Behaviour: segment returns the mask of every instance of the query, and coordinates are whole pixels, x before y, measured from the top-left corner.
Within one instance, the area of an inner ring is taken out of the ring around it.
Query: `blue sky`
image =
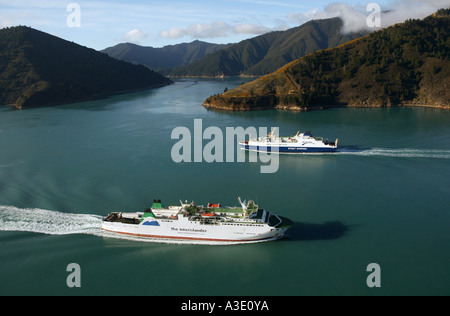
[[[354,28],[370,13],[365,10],[368,3],[377,2],[383,10],[393,10],[390,17],[386,17],[384,26],[401,21],[407,18],[421,18],[433,12],[439,7],[450,7],[450,0],[374,0],[370,1],[358,0],[337,1],[317,0],[312,1],[288,0],[193,0],[189,1],[173,0],[155,1],[133,0],[129,1],[83,0],[0,0],[0,28],[18,25],[26,25],[94,49],[102,49],[123,42],[132,42],[146,46],[158,47],[192,41],[196,39],[218,43],[233,43],[271,31],[288,29],[315,18],[325,18],[338,15],[344,18]],[[80,27],[69,27],[67,17],[75,11],[66,11],[69,3],[79,4]]]

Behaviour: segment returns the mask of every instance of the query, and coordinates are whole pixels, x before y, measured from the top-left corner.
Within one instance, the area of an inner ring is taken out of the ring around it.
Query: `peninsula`
[[[303,111],[333,107],[376,107],[404,105],[450,108],[450,45],[448,40],[450,36],[450,9],[443,9],[422,20],[410,20],[375,32],[332,49],[328,49],[312,53],[289,63],[272,73],[219,95],[210,96],[202,105],[210,109],[237,111],[268,109],[277,109]]]

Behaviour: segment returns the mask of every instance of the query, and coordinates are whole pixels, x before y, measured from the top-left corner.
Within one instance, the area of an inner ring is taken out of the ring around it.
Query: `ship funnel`
[[[154,209],[162,209],[163,207],[160,199],[154,199],[153,204],[151,208]]]

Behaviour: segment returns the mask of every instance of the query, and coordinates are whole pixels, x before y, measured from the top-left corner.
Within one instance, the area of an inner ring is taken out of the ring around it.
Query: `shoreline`
[[[209,76],[199,75],[179,76],[167,75],[167,78],[173,79],[192,78],[212,79],[217,79],[236,78],[259,78],[264,76],[266,75],[246,75],[240,74],[242,75],[231,75],[233,76],[227,75]]]
[[[413,104],[415,103],[403,103],[391,105],[359,105],[355,104],[337,105],[339,104],[331,105],[326,105],[308,108],[304,107],[296,106],[282,105],[278,105],[271,107],[263,107],[265,106],[251,108],[247,107],[242,107],[238,106],[231,108],[227,105],[221,106],[214,105],[209,103],[203,102],[202,106],[209,110],[236,112],[256,111],[267,110],[289,111],[292,112],[306,112],[320,110],[325,110],[335,108],[383,108],[406,107],[415,107],[428,108],[442,110],[450,110],[450,105],[447,106],[443,105]]]
[[[151,86],[152,87],[134,89],[124,90],[107,93],[96,94],[89,97],[76,99],[53,103],[52,102],[33,106],[21,106],[18,104],[6,104],[0,105],[6,107],[10,107],[16,110],[24,110],[45,107],[56,106],[69,104],[74,103],[105,99],[113,96],[120,95],[137,92],[145,91],[164,87],[175,83],[171,80],[170,82],[158,84]]]

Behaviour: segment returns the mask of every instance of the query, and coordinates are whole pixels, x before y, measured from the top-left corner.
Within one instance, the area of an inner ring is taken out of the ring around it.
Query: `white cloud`
[[[290,21],[301,24],[313,19],[323,19],[335,17],[341,17],[343,21],[343,32],[347,33],[352,32],[357,32],[367,30],[374,30],[367,25],[367,16],[372,13],[366,10],[366,6],[358,5],[349,5],[345,3],[336,2],[325,6],[322,10],[314,9],[305,13],[290,14],[287,16]],[[403,22],[408,19],[421,19],[431,14],[440,8],[450,7],[450,0],[396,0],[384,6],[381,6],[381,10],[384,11],[381,15],[381,26],[386,27],[398,23]]]
[[[325,19],[335,17],[339,17],[344,21],[343,30],[345,33],[350,32],[357,32],[369,29],[366,22],[369,12],[365,12],[365,7],[363,10],[361,7],[351,6],[345,3],[333,3],[326,6],[322,10],[314,9],[305,13],[293,14],[288,15],[288,17],[291,21],[296,22],[299,24],[303,24],[307,21],[315,19]]]
[[[125,34],[124,37],[125,41],[132,43],[139,44],[140,42],[141,41],[147,38],[147,33],[141,30],[137,29],[133,29]]]
[[[403,22],[408,19],[422,19],[430,15],[438,10],[438,9],[450,7],[450,0],[402,0],[398,1],[395,1],[390,7],[382,8],[383,9],[391,10],[382,15],[381,23],[383,27],[389,26],[398,23]]]
[[[217,22],[190,25],[183,29],[183,28],[176,27],[166,30],[160,32],[160,37],[165,38],[175,39],[185,37],[183,36],[188,36],[192,38],[207,38],[226,37],[231,29],[230,25],[222,21],[215,21]]]
[[[175,39],[180,38],[186,35],[186,33],[183,28],[175,27],[168,30],[162,31],[160,33],[160,37],[164,38]]]
[[[222,21],[218,21],[213,23],[201,24],[196,24],[188,26],[185,31],[187,35],[193,38],[208,38],[223,37],[227,36],[230,26],[226,23]]]
[[[159,35],[163,38],[175,39],[185,37],[183,36],[188,36],[192,38],[210,38],[225,37],[231,34],[263,34],[272,30],[270,28],[255,24],[246,23],[231,25],[225,22],[221,21],[215,21],[217,22],[197,24],[190,25],[183,29],[184,28],[175,27],[168,30],[161,31]]]
[[[238,34],[262,34],[266,33],[270,31],[270,29],[266,27],[254,24],[250,24],[246,23],[247,24],[241,24],[234,26],[233,31]]]

